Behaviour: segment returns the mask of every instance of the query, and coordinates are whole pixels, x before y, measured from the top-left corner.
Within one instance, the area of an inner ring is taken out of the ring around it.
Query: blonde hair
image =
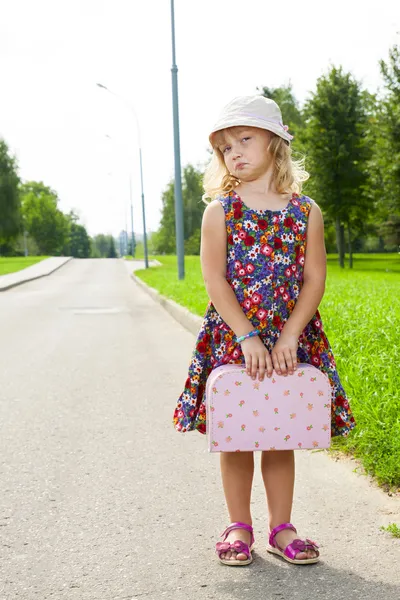
[[[282,138],[271,132],[271,138],[267,151],[274,165],[273,180],[278,193],[301,193],[302,185],[309,177],[309,173],[304,169],[304,158],[296,159],[292,159],[292,149],[288,143]],[[230,128],[217,132],[212,139],[213,153],[211,159],[206,168],[203,179],[203,185],[205,192],[201,199],[207,204],[217,196],[226,194],[232,191],[241,181],[230,173],[226,167],[223,155],[218,146],[221,142],[224,130],[229,132]]]

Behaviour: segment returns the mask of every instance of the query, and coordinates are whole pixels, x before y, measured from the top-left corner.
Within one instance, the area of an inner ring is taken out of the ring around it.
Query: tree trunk
[[[339,264],[341,268],[344,268],[345,245],[344,242],[344,226],[340,222],[340,218],[336,217],[335,227],[336,229],[336,240],[339,258]]]
[[[353,268],[353,258],[352,249],[351,230],[349,222],[348,225],[348,243],[349,261],[349,268]]]

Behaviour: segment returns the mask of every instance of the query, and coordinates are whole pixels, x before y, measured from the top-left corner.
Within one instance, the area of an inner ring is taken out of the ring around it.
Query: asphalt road
[[[220,566],[214,554],[214,545],[228,521],[220,482],[218,456],[207,454],[205,437],[197,433],[177,434],[170,423],[176,401],[185,380],[194,338],[132,281],[122,260],[73,260],[50,276],[1,293],[0,302],[0,600],[66,599],[77,600],[125,600],[134,598],[182,600],[186,598],[228,600],[325,598],[329,600],[400,599],[400,541],[379,530],[381,525],[400,521],[400,498],[389,497],[354,470],[356,463],[350,460],[335,461],[323,452],[296,452],[297,475],[293,521],[300,533],[320,542],[322,561],[309,567],[290,565],[264,551],[267,540],[267,513],[261,477],[257,468],[253,497],[253,510],[256,540],[255,562],[249,567],[236,568]]]

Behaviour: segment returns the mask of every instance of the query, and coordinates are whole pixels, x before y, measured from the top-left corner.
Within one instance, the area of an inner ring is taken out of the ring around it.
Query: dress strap
[[[232,202],[234,199],[233,195],[230,193],[226,193],[224,194],[218,195],[215,199],[219,201],[224,209],[225,215],[231,211],[232,207]]]

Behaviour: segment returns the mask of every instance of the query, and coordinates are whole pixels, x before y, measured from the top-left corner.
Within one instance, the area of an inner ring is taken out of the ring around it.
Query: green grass
[[[19,271],[33,265],[49,257],[46,256],[30,256],[28,257],[10,257],[0,258],[0,276],[3,275]]]
[[[400,528],[397,524],[393,523],[391,523],[386,527],[382,526],[380,529],[383,531],[386,531],[392,534],[393,537],[400,538]]]
[[[333,349],[341,382],[349,397],[357,426],[347,439],[333,439],[332,448],[350,453],[359,458],[366,472],[374,476],[379,484],[387,488],[400,488],[400,345],[397,337],[400,326],[400,256],[396,254],[371,255],[354,255],[354,268],[341,270],[334,255],[328,255],[328,273],[325,295],[319,307],[327,336]],[[165,296],[174,300],[198,315],[203,315],[208,301],[202,278],[199,257],[191,256],[185,258],[186,278],[179,282],[177,275],[177,260],[175,256],[156,256],[163,266],[135,272],[142,280]]]

